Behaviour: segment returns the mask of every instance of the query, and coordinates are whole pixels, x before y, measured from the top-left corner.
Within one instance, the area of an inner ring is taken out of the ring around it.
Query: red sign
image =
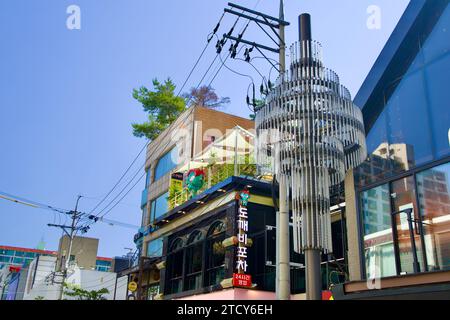
[[[330,291],[322,291],[322,300],[334,300],[333,295],[332,297],[332,292]]]
[[[10,266],[9,269],[9,271],[13,273],[17,273],[20,272],[21,268],[20,266]]]
[[[244,274],[240,274],[234,273],[233,276],[233,286],[240,287],[244,287],[249,288],[252,286],[252,282],[251,275]]]

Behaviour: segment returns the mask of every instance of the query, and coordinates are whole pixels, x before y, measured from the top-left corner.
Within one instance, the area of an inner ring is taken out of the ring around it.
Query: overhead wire
[[[194,71],[197,67],[199,63],[210,43],[213,37],[217,32],[224,17],[226,13],[223,13],[212,33],[209,34],[207,38],[207,42],[199,57],[197,59],[194,65],[188,74],[188,75],[176,96],[180,96],[180,95],[188,81],[191,77]],[[137,159],[150,142],[147,141],[143,149],[139,153],[124,173],[113,187],[105,196],[88,214],[92,214],[107,198],[115,189],[123,179]],[[112,204],[112,203],[124,190],[123,188],[116,197],[108,203],[108,205],[98,212],[96,216],[98,217],[108,206]],[[211,64],[204,76],[201,80],[200,83],[204,80],[204,78],[209,71],[213,64],[215,60]],[[136,175],[135,175],[129,183],[125,187],[129,185]],[[127,194],[132,190],[130,189],[126,194]],[[118,204],[117,203],[113,208]],[[143,178],[141,177],[139,180]],[[185,103],[188,104],[189,102]]]

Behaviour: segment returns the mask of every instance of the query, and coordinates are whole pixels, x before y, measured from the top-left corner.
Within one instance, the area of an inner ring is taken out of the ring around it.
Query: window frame
[[[362,206],[362,193],[387,184],[389,187],[390,194],[392,194],[392,183],[409,177],[412,177],[416,191],[415,194],[415,199],[418,209],[418,216],[422,225],[423,216],[419,196],[417,191],[418,183],[417,175],[421,173],[446,164],[450,164],[450,155],[441,159],[433,161],[418,167],[415,167],[407,171],[403,172],[369,185],[364,186],[360,188],[355,188],[356,201],[358,205],[356,207],[358,220],[358,235],[360,247],[359,249],[362,275],[364,279],[367,279],[367,273],[364,248],[364,220]],[[398,240],[396,226],[394,222],[394,217],[392,217],[391,224],[393,235],[395,258],[395,265],[397,276],[401,275],[399,252],[398,251]],[[421,231],[421,250],[425,253],[422,258],[425,268],[417,274],[420,274],[429,272],[427,263],[424,233]],[[392,197],[390,203],[391,211],[394,206]]]
[[[223,220],[218,220],[213,222],[207,232],[205,239],[205,247],[208,254],[205,254],[205,258],[204,279],[204,283],[209,286],[216,285],[216,283],[212,284],[211,282],[210,275],[214,272],[222,270],[225,270],[225,266],[226,264],[225,260],[226,256],[226,248],[224,247],[223,261],[222,265],[212,266],[211,261],[214,261],[212,245],[217,241],[222,241],[226,239],[226,224]],[[218,234],[211,233],[219,224],[224,228]]]
[[[178,147],[179,146],[175,145],[174,146],[158,158],[155,165],[151,179],[151,182],[154,183],[162,178],[178,167],[179,163],[173,162],[172,157],[172,152],[177,151],[178,151]],[[158,172],[158,167],[161,163],[161,162],[165,157],[169,157],[168,158],[171,162],[170,169],[166,170],[163,174],[159,175]]]
[[[202,288],[204,283],[203,279],[204,271],[205,245],[205,241],[206,237],[204,236],[203,232],[198,229],[196,229],[189,234],[184,251],[184,259],[183,263],[185,272],[184,271],[183,284],[183,291],[189,291],[198,289]],[[201,265],[199,271],[194,271],[188,274],[188,268],[193,267],[192,260],[196,254],[200,253],[201,259]],[[188,288],[189,283],[189,279],[198,277],[200,281],[199,287]],[[200,239],[196,239],[199,235]],[[199,250],[199,252],[195,251]]]

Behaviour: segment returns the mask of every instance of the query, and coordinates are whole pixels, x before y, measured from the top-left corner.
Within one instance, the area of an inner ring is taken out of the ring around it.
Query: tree
[[[187,93],[183,95],[189,101],[189,107],[195,106],[199,106],[208,108],[213,109],[218,108],[230,103],[230,97],[220,97],[216,94],[214,89],[210,86],[202,86],[199,88],[193,88]]]
[[[182,112],[186,110],[186,104],[183,97],[178,97],[174,92],[176,87],[169,77],[168,79],[161,83],[156,79],[152,80],[153,88],[153,92],[143,86],[138,89],[133,89],[133,98],[140,102],[142,104],[144,111],[148,113],[148,121],[140,124],[136,123],[132,124],[133,130],[133,134],[137,137],[146,137],[152,141],[173,122],[175,121]]]
[[[83,289],[78,286],[76,286],[65,283],[65,285],[64,283],[65,290],[64,294],[68,296],[75,297],[79,300],[106,300],[105,296],[104,295],[109,293],[109,289],[103,288],[99,290],[87,290]]]

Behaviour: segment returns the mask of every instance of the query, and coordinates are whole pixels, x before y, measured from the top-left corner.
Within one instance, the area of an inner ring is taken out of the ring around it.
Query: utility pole
[[[281,81],[284,81],[284,76],[286,68],[286,55],[285,28],[290,23],[284,20],[284,1],[280,0],[279,10],[279,14],[278,18],[231,3],[227,3],[232,9],[225,9],[226,12],[251,21],[255,23],[272,41],[276,46],[275,48],[243,39],[241,33],[238,38],[230,35],[232,34],[224,34],[224,39],[229,39],[235,42],[234,53],[239,42],[252,47],[246,50],[246,61],[251,62],[249,54],[254,48],[279,72]],[[290,300],[290,269],[289,226],[289,177],[286,175],[278,175],[277,178],[279,185],[279,210],[276,215],[276,292],[277,299],[282,300]],[[279,54],[279,62],[277,67],[264,53],[263,50]],[[253,103],[249,103],[250,99],[247,97],[248,104],[257,107],[253,96]],[[242,13],[238,12],[233,9],[242,10]],[[270,85],[267,92],[271,90]],[[269,27],[270,31],[265,30]]]
[[[69,246],[67,254],[65,256],[65,260],[61,270],[62,274],[61,286],[59,294],[59,300],[62,300],[63,295],[64,285],[67,275],[67,271],[69,267],[71,252],[72,252],[73,242],[76,232],[80,229],[76,226],[82,214],[78,212],[78,206],[79,200],[83,197],[80,195],[78,195],[75,207],[75,210],[68,213],[72,215],[72,219],[71,226],[48,224],[48,226],[53,227],[58,227],[62,229],[66,234],[69,238]],[[71,231],[67,231],[68,228]]]
[[[278,175],[279,191],[279,210],[277,220],[276,236],[277,240],[276,271],[276,296],[278,300],[290,300],[290,266],[289,215],[289,198],[288,177],[285,175]],[[279,54],[280,76],[282,82],[286,68],[285,58],[286,60],[285,26],[280,24],[279,33],[279,46],[280,50]],[[283,0],[280,0],[279,16],[279,20],[284,20],[284,5]]]

